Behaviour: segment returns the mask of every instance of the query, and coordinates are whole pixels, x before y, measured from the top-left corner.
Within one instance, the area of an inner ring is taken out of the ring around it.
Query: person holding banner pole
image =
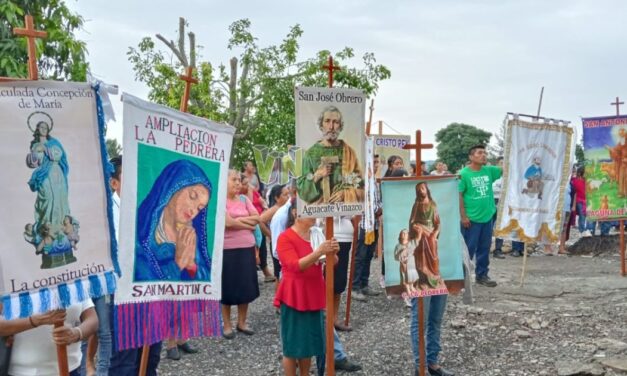
[[[282,267],[282,276],[274,301],[274,305],[280,308],[281,322],[281,337],[283,345],[283,364],[286,376],[295,376],[297,364],[301,376],[309,375],[312,356],[320,356],[324,354],[325,333],[324,329],[325,285],[320,260],[322,256],[336,258],[335,254],[339,251],[340,247],[336,239],[326,240],[314,251],[311,245],[310,229],[315,223],[315,218],[299,218],[294,220],[294,224],[281,234],[278,239],[277,250]],[[293,211],[289,213],[294,218]]]
[[[9,320],[0,320],[0,336],[13,336],[12,351],[9,368],[9,374],[13,376],[29,376],[33,375],[54,376],[59,374],[56,345],[67,345],[69,376],[80,376],[81,351],[80,342],[95,333],[98,327],[98,318],[91,300],[87,299],[81,303],[72,305],[64,310],[55,310],[42,314],[37,314],[24,318]],[[63,322],[63,325],[56,328],[51,327],[58,322]]]

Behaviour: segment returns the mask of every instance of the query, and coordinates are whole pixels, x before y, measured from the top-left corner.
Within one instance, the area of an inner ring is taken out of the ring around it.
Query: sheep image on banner
[[[611,116],[609,117],[587,118],[582,119],[583,125],[583,138],[585,159],[590,162],[585,166],[586,191],[586,217],[591,220],[603,220],[622,219],[627,216],[627,116]]]

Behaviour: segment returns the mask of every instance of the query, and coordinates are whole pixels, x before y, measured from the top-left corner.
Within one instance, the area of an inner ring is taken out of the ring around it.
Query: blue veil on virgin
[[[181,270],[175,262],[175,244],[168,242],[158,244],[155,235],[165,208],[175,194],[182,189],[191,186],[201,184],[209,191],[209,199],[211,199],[212,186],[206,175],[199,166],[190,161],[184,160],[178,160],[166,166],[154,183],[149,193],[139,206],[137,213],[137,228],[135,253],[136,257],[134,276],[135,281],[154,281],[159,280],[182,281],[188,280],[209,281],[211,274],[211,260],[207,251],[207,207],[203,208],[191,222],[196,234],[197,239],[195,260],[197,265],[197,271],[193,276],[185,269]]]

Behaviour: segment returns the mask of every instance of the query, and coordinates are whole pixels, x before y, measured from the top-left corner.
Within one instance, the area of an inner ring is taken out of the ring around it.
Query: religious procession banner
[[[586,191],[586,218],[593,220],[603,220],[624,219],[627,215],[627,116],[612,116],[608,117],[583,118],[583,138],[585,159],[590,162],[585,166]]]
[[[296,144],[305,150],[302,160],[301,176],[297,179],[298,195],[298,215],[305,217],[327,217],[359,214],[363,212],[364,188],[364,175],[365,109],[366,95],[360,91],[347,89],[325,88],[311,88],[295,87],[296,120]]]
[[[383,204],[383,229],[386,291],[388,295],[400,295],[404,297],[418,297],[448,294],[444,281],[464,280],[463,268],[462,239],[460,228],[458,182],[455,176],[445,177],[417,178],[397,180],[382,180],[381,185]]]
[[[564,194],[570,179],[571,162],[574,151],[573,129],[564,123],[523,121],[516,117],[507,119],[505,143],[503,182],[494,235],[501,238],[527,242],[549,243],[558,241],[562,230]]]
[[[377,178],[385,176],[388,168],[387,159],[393,156],[398,156],[402,159],[405,169],[409,171],[410,161],[410,149],[403,149],[403,147],[411,142],[411,136],[407,135],[373,135],[374,141],[374,154],[379,156],[381,162]]]
[[[117,250],[113,229],[108,163],[104,137],[105,121],[100,98],[89,84],[42,81],[17,81],[0,84],[0,157],[3,162],[3,183],[0,187],[2,206],[0,213],[0,237],[4,240],[0,252],[0,289],[4,318],[9,319],[24,317],[58,308],[64,308],[87,299],[113,293],[115,289],[114,261]]]
[[[115,298],[115,327],[118,349],[135,348],[170,338],[183,339],[192,337],[221,335],[220,312],[222,253],[225,222],[225,207],[228,167],[234,128],[144,101],[128,94],[124,94],[124,149],[120,228],[120,262],[123,271]]]

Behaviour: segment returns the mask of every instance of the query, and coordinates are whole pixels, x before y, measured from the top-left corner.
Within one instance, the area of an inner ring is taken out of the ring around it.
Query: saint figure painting
[[[173,281],[209,281],[211,273],[211,260],[207,251],[207,206],[211,197],[212,185],[203,170],[193,162],[186,160],[177,160],[167,165],[157,178],[145,199],[140,204],[137,213],[136,254],[134,278],[135,282],[164,280]]]
[[[33,134],[26,160],[27,167],[33,169],[28,185],[31,191],[37,194],[34,206],[34,223],[27,223],[24,228],[24,239],[35,247],[35,253],[42,256],[41,269],[55,268],[69,264],[76,261],[73,251],[78,249],[79,235],[79,223],[70,213],[68,194],[68,179],[69,167],[66,153],[60,141],[50,135],[54,125],[52,117],[46,113],[37,111],[31,114],[27,120],[27,125]]]

